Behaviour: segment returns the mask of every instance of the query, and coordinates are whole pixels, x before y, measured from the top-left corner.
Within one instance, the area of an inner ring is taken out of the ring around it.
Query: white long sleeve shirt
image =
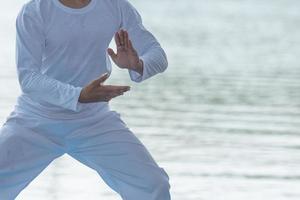
[[[24,4],[17,17],[16,22],[16,63],[18,75],[18,79],[22,92],[17,101],[17,107],[25,111],[28,109],[45,115],[54,117],[59,115],[64,116],[78,115],[95,109],[107,104],[107,102],[81,103],[78,101],[81,90],[91,81],[97,78],[102,74],[106,72],[111,73],[111,62],[107,53],[107,49],[115,33],[121,28],[127,30],[134,46],[144,63],[144,70],[142,75],[132,70],[128,70],[131,80],[137,82],[141,82],[156,74],[164,71],[168,65],[166,54],[155,37],[143,26],[141,17],[136,9],[126,0],[92,0],[89,4],[82,8],[75,8],[67,7],[58,0],[32,0]]]

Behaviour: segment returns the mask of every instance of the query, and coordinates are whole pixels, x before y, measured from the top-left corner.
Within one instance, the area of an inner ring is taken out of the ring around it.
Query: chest
[[[93,45],[97,45],[108,46],[114,34],[118,29],[119,25],[116,17],[107,13],[103,11],[99,10],[99,12],[84,14],[77,15],[67,14],[58,13],[52,17],[48,24],[47,28],[46,37],[46,49],[50,49],[63,48],[67,46],[81,47]]]

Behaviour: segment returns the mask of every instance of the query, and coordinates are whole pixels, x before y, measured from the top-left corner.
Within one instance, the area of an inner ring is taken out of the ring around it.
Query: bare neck
[[[91,0],[59,0],[61,3],[68,7],[75,8],[82,8],[86,6],[90,3]]]

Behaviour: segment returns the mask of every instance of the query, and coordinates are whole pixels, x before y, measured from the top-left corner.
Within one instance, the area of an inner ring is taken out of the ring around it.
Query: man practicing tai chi
[[[108,102],[113,98],[123,94],[129,90],[129,86],[104,85],[104,81],[108,78],[111,72],[110,57],[117,66],[127,70],[132,81],[141,82],[165,70],[168,64],[166,54],[154,36],[143,26],[141,17],[135,8],[126,0],[31,0],[24,4],[16,19],[16,60],[18,79],[22,93],[17,99],[17,103],[0,130],[0,200],[12,200],[55,159],[66,153],[96,171],[107,184],[125,200],[170,200],[170,190],[169,177],[165,170],[157,164],[146,148],[122,120],[119,113],[110,109]],[[108,48],[109,43],[114,37],[118,51]]]

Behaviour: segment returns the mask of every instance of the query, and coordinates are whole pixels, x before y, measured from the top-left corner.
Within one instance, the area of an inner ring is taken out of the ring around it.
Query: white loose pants
[[[170,187],[169,180],[169,176],[163,168],[159,167],[146,148],[141,142],[131,131],[122,120],[119,113],[108,109],[104,109],[97,113],[78,119],[67,120],[49,119],[32,113],[12,112],[9,118],[3,125],[0,130],[0,200],[12,200],[16,198],[19,193],[55,159],[66,153],[96,171],[110,187],[120,195],[123,200],[171,200],[169,191]]]

